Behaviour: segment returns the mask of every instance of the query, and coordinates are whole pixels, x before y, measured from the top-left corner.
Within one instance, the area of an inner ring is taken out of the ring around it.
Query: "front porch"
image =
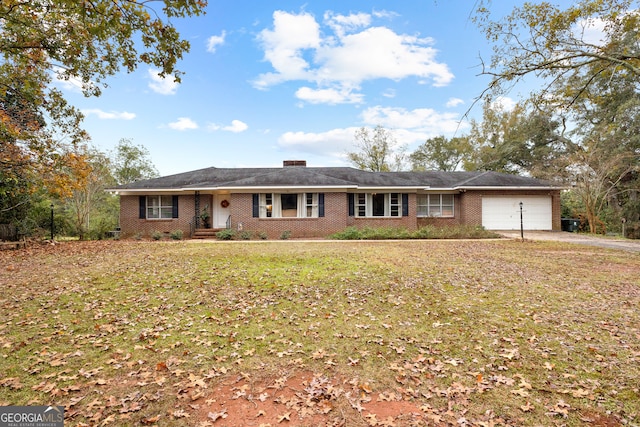
[[[230,194],[202,194],[197,190],[194,195],[194,211],[196,214],[190,223],[190,237],[194,239],[211,239],[216,238],[216,233],[222,230],[231,228],[230,200]]]

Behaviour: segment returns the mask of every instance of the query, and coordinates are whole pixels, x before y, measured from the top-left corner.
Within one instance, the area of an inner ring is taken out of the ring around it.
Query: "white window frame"
[[[430,193],[426,194],[417,194],[417,217],[435,217],[450,218],[455,217],[455,195],[450,193]]]
[[[146,219],[157,220],[173,219],[173,195],[155,195],[153,196],[146,196]]]
[[[319,218],[319,193],[259,193],[259,218]],[[282,207],[282,195],[296,194],[297,198],[296,217],[291,217],[283,216]]]
[[[402,193],[382,193],[384,196],[384,210],[383,215],[374,215],[374,198],[381,194],[379,193],[354,193],[354,213],[355,217],[369,217],[373,218],[392,217],[402,217]]]

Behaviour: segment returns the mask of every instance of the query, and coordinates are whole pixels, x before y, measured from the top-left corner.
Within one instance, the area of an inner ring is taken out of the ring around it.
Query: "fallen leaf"
[[[210,419],[214,422],[221,418],[223,419],[228,417],[226,408],[223,408],[222,411],[218,412],[209,412],[207,416]]]
[[[529,412],[536,408],[529,402],[528,402],[524,405],[520,406],[520,409],[524,412]]]
[[[290,421],[291,412],[288,412],[279,417],[277,422],[280,423],[286,420],[286,421]]]

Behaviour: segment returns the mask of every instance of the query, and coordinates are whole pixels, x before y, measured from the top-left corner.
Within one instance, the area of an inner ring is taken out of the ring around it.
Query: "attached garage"
[[[520,202],[523,202],[522,211],[522,215],[523,219],[522,223],[525,230],[552,230],[553,217],[552,214],[552,200],[551,196],[491,196],[482,198],[482,224],[486,229],[497,230],[520,230]]]

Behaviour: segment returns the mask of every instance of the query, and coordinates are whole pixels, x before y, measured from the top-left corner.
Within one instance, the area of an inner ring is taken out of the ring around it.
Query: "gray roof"
[[[448,189],[499,188],[535,188],[546,189],[561,188],[550,182],[532,178],[488,171],[476,172],[450,172],[436,171],[414,172],[371,172],[348,167],[318,167],[290,166],[278,168],[217,168],[213,167],[120,185],[110,190],[139,192],[145,190],[155,191],[164,190],[185,191],[192,190],[248,190],[269,187],[281,188],[286,187],[299,188],[310,187],[343,188],[348,189],[385,188]]]

